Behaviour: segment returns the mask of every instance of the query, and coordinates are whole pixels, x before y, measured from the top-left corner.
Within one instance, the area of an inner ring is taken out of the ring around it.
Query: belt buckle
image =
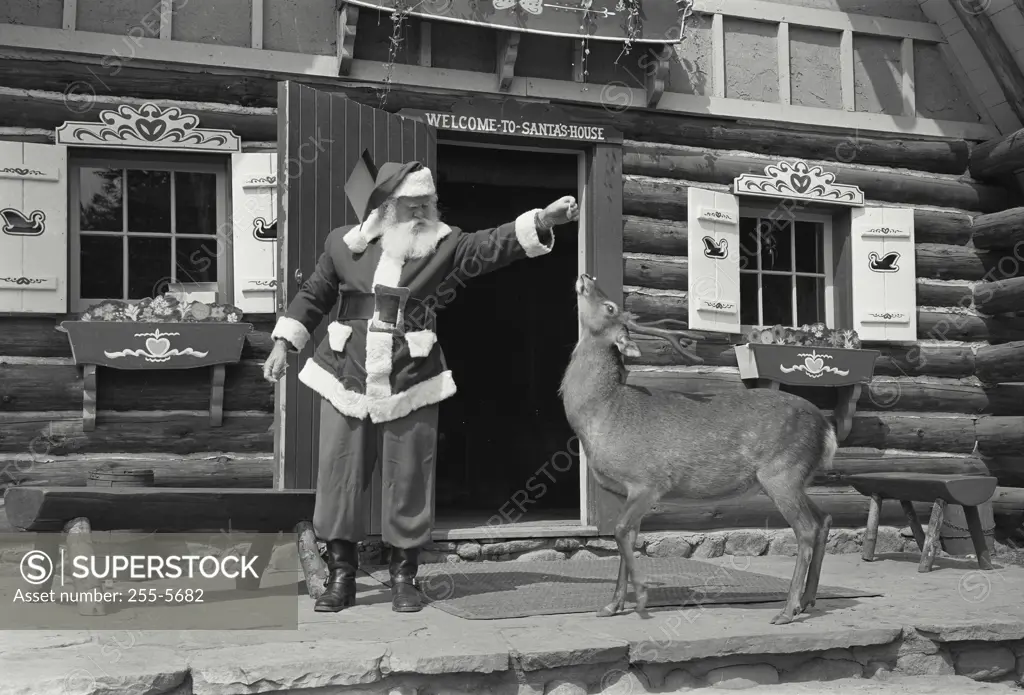
[[[378,284],[373,287],[373,293],[375,298],[373,315],[369,323],[369,330],[397,335],[404,335],[404,327],[406,306],[411,293],[410,288],[392,287]]]

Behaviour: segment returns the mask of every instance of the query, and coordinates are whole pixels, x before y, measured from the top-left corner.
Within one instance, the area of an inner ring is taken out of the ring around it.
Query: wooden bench
[[[993,570],[977,506],[992,499],[997,487],[996,477],[907,473],[874,473],[847,476],[847,482],[859,492],[871,498],[863,543],[862,559],[872,562],[877,538],[881,504],[884,499],[899,500],[922,554],[918,568],[918,572],[930,572],[934,561],[941,528],[947,504],[962,505],[980,570]],[[922,528],[912,502],[925,502],[933,505],[926,534]]]
[[[56,558],[63,533],[71,556],[93,555],[90,531],[138,530],[160,533],[232,532],[265,534],[253,542],[248,553],[259,558],[252,565],[258,577],[236,579],[236,588],[243,590],[258,589],[277,538],[281,533],[292,531],[297,534],[298,554],[309,595],[316,600],[324,592],[328,569],[319,552],[311,522],[315,498],[314,490],[171,488],[124,487],[118,488],[82,487],[11,487],[4,495],[4,504],[9,523],[15,531],[40,533],[35,548]],[[79,612],[84,615],[104,615],[103,604],[79,604]],[[44,585],[34,587],[33,591],[49,591],[53,577]],[[98,587],[84,586],[75,589],[88,590]]]

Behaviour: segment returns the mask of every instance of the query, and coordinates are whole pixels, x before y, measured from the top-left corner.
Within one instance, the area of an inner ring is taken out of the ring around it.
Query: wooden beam
[[[1005,136],[987,141],[975,147],[970,154],[969,165],[970,173],[973,178],[981,180],[996,179],[1019,172],[1024,172],[1024,128]]]
[[[252,0],[251,29],[251,47],[254,49],[263,49],[264,0]]]
[[[972,239],[976,248],[991,250],[1019,250],[1024,251],[1021,247],[1024,243],[1024,206],[974,217]],[[1024,253],[1017,253],[1018,261],[1024,261]]]
[[[975,356],[976,372],[979,379],[987,384],[1018,382],[1024,381],[1024,343],[1019,341],[978,347]]]
[[[726,53],[725,44],[724,18],[721,13],[713,14],[711,35],[712,89],[713,97],[726,98],[726,62],[725,57]]]
[[[909,135],[986,140],[999,134],[993,126],[980,123],[948,121],[869,113],[848,113],[837,109],[806,107],[672,93],[664,94],[657,110],[669,113],[749,119],[756,121],[874,131],[905,137]],[[222,85],[226,73],[240,72],[252,80],[300,78],[305,83],[338,88],[348,87],[337,82],[338,71],[347,63],[336,55],[322,56],[277,51],[142,38],[134,42],[132,66],[150,67],[167,62],[192,74],[180,79],[196,80],[212,72]],[[90,32],[70,32],[54,29],[0,24],[0,48],[57,51],[46,57],[51,64],[66,55],[68,65],[83,61],[81,56],[90,56],[97,62],[109,57],[112,50],[123,50],[123,37],[107,36]],[[425,68],[414,65],[394,65],[391,77],[392,90],[404,87],[419,93],[441,91],[498,95],[493,73]],[[533,79],[516,81],[508,94],[545,101],[558,100],[600,106],[602,98],[601,90],[582,90],[563,80]],[[376,89],[362,82],[383,83],[389,69],[378,61],[352,59],[349,71],[354,88]],[[634,104],[645,103],[645,89],[636,88],[626,94]],[[166,67],[162,67],[161,77],[167,77]],[[221,89],[239,89],[228,84]],[[10,66],[10,50],[5,55]]]
[[[1024,123],[1024,74],[985,10],[988,4],[985,0],[951,0],[951,5],[995,76],[1008,103],[1018,119]]]
[[[902,74],[901,89],[903,104],[903,115],[910,117],[917,116],[916,103],[915,80],[914,45],[913,39],[906,38],[902,40],[901,53],[901,66]]]
[[[63,11],[62,26],[65,31],[72,31],[76,29],[77,21],[77,0],[63,0]]]
[[[841,35],[840,52],[839,58],[840,62],[841,90],[843,109],[849,112],[855,111],[856,107],[855,80],[854,64],[855,60],[853,41],[853,32],[849,30],[844,30]]]
[[[312,518],[314,490],[277,491],[268,489],[120,488],[76,487],[72,488],[50,487],[27,488],[19,487],[8,490],[5,500],[6,513],[11,526],[18,531],[45,532],[59,531],[71,518],[86,517],[94,531],[142,529],[182,533],[197,531],[235,530],[243,532],[271,532],[292,530],[299,522]]]
[[[674,53],[671,45],[667,44],[654,49],[654,54],[645,70],[646,90],[646,103],[648,108],[657,108],[664,92],[670,69],[670,60]]]
[[[354,45],[356,37],[357,24],[359,15],[359,7],[342,1],[337,12],[337,53],[338,67],[337,74],[341,76],[349,75],[352,69],[354,57]]]
[[[159,39],[168,41],[172,39],[172,31],[174,10],[173,5],[173,0],[160,0],[160,15],[161,21],[159,35]]]
[[[515,74],[515,68],[521,36],[520,32],[508,31],[498,32],[497,86],[498,92],[507,92],[511,87]]]
[[[426,20],[419,21],[419,29],[420,39],[418,64],[422,67],[432,67],[432,24]]]
[[[786,105],[791,104],[791,68],[789,23],[783,22],[778,25],[777,46],[779,92],[779,102]]]

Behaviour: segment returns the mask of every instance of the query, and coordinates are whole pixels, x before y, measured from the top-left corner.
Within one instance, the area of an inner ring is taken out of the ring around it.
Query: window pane
[[[205,173],[175,172],[175,233],[190,234],[217,234],[216,208],[217,192],[216,185],[217,179],[215,174]]]
[[[758,247],[756,229],[757,222],[756,218],[751,218],[745,217],[740,220],[740,255],[739,266],[741,270],[757,270],[757,259]]]
[[[823,224],[812,222],[798,222],[796,224],[796,272],[824,273],[823,244]]]
[[[802,277],[797,276],[796,280],[798,325],[809,324],[817,322],[824,322],[826,318],[824,306],[824,280],[820,278]]]
[[[740,272],[740,322],[744,325],[759,325],[759,321],[757,281],[757,273]]]
[[[770,325],[781,324],[787,326],[793,325],[792,296],[792,276],[762,275],[762,290],[764,321],[764,325]]]
[[[774,219],[763,218],[760,223],[761,239],[761,270],[792,271],[792,223],[787,219]]]
[[[171,268],[171,238],[130,237],[128,241],[129,247],[129,258],[128,299],[135,300],[151,297],[163,292],[167,286]]]
[[[170,171],[153,171],[127,170],[127,179],[128,231],[138,233],[171,233],[171,217],[170,213],[171,197]]]
[[[218,278],[217,269],[217,241],[216,237],[204,238],[188,238],[176,237],[176,274],[177,282],[184,283],[216,282]]]
[[[123,299],[123,237],[83,235],[80,238],[80,297],[87,299]]]
[[[122,182],[122,169],[113,170],[90,168],[80,168],[79,199],[80,231],[109,231],[118,232],[123,231]]]

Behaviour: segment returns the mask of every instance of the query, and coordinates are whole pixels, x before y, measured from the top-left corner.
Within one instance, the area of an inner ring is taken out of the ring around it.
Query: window
[[[744,327],[773,325],[796,326],[824,321],[829,327],[834,327],[833,304],[832,223],[830,217],[802,214],[781,216],[770,212],[760,215],[759,211],[743,209],[740,216],[740,322]]]
[[[71,284],[72,311],[80,311],[106,298],[133,301],[156,296],[176,287],[201,293],[204,300],[228,301],[228,246],[218,240],[218,231],[226,228],[227,191],[225,167],[214,159],[185,157],[161,159],[145,159],[125,153],[121,158],[81,158],[74,160],[70,175]]]

